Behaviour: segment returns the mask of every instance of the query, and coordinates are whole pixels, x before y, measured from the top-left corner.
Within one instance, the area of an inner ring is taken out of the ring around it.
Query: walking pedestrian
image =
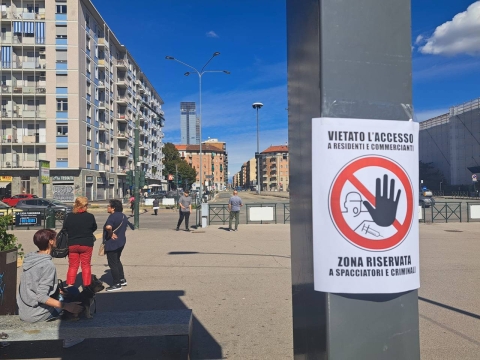
[[[180,197],[178,203],[180,207],[179,212],[179,219],[177,223],[176,231],[179,231],[179,228],[183,220],[185,219],[185,231],[190,231],[189,228],[189,217],[192,209],[191,208],[192,200],[189,194],[188,190],[184,190],[184,194]]]
[[[68,257],[69,265],[66,280],[67,286],[74,286],[79,266],[81,266],[82,273],[83,289],[91,284],[91,260],[95,237],[94,233],[97,229],[97,224],[93,214],[87,212],[88,200],[86,197],[77,197],[73,207],[72,213],[67,216],[62,227],[67,231],[69,250]]]
[[[120,258],[126,243],[126,232],[128,223],[128,219],[123,213],[123,206],[119,200],[110,200],[106,210],[110,214],[104,226],[105,252],[112,276],[113,282],[111,286],[106,289],[106,291],[112,291],[121,290],[123,286],[127,285],[122,264]]]
[[[159,199],[157,198],[156,197],[153,201],[153,205],[154,215],[158,216],[157,215],[157,214],[159,207]]]
[[[130,204],[131,214],[134,215],[135,203],[135,197],[132,196],[130,199]]]
[[[238,227],[240,216],[240,210],[243,205],[242,199],[238,196],[238,191],[234,189],[233,194],[233,196],[229,199],[228,208],[229,212],[230,210],[229,223],[229,231],[233,231],[238,231]],[[232,221],[234,217],[235,219],[235,229],[233,230],[232,227]]]

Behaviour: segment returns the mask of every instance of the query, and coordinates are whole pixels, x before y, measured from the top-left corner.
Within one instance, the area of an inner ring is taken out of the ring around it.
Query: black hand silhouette
[[[376,195],[375,193],[376,201],[375,199],[376,206],[375,208],[367,201],[362,202],[367,209],[372,217],[373,221],[378,225],[382,227],[387,227],[393,224],[396,218],[396,214],[401,191],[399,188],[395,201],[394,198],[395,184],[395,180],[391,178],[390,185],[390,195],[391,196],[387,197],[388,187],[388,176],[385,174],[383,178],[383,194],[381,194],[381,179],[379,178],[376,179]]]

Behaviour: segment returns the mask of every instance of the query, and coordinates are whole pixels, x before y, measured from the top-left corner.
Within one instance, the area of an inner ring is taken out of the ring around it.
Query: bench
[[[82,319],[78,321],[57,321],[30,323],[21,321],[17,315],[0,316],[0,333],[6,333],[9,337],[4,340],[9,342],[22,341],[62,340],[72,338],[100,339],[107,338],[154,337],[165,337],[168,350],[177,354],[181,354],[184,359],[189,359],[192,331],[192,310],[188,309],[180,310],[160,310],[117,312],[105,312],[96,314],[93,319]]]

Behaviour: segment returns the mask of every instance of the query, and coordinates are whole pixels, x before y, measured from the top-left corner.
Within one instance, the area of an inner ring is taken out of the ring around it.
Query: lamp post
[[[221,73],[230,74],[230,72],[226,70],[205,70],[206,67],[212,59],[220,54],[220,52],[215,52],[209,60],[205,64],[200,71],[190,65],[175,58],[171,56],[166,56],[165,59],[168,60],[173,60],[178,62],[194,70],[194,72],[198,75],[199,79],[199,106],[200,110],[199,127],[199,135],[200,139],[199,148],[199,152],[200,160],[199,164],[200,168],[199,173],[200,188],[199,193],[200,200],[201,202],[203,197],[203,193],[202,160],[202,76],[206,73],[212,73],[216,72]],[[187,72],[183,74],[188,77],[192,72]]]
[[[257,133],[257,151],[256,155],[257,161],[257,194],[259,194],[260,196],[261,191],[260,186],[261,188],[260,181],[260,162],[259,141],[259,109],[263,107],[263,104],[259,102],[256,102],[252,104],[252,108],[256,109]]]

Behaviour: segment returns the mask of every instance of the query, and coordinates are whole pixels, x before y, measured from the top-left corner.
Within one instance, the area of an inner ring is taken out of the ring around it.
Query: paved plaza
[[[127,232],[127,244],[123,258],[128,285],[121,292],[97,294],[98,312],[139,310],[192,308],[195,317],[192,350],[192,359],[293,359],[292,331],[290,252],[290,228],[288,224],[240,225],[238,233],[226,231],[227,226],[216,225],[193,232],[174,231],[178,214],[170,210],[162,210],[157,217],[147,213],[141,216],[141,230]],[[480,280],[480,225],[473,223],[450,223],[446,224],[420,224],[421,286],[419,293],[421,348],[422,360],[479,359],[480,346],[480,308],[478,284]],[[60,342],[34,344],[14,344],[0,350],[1,358],[93,359],[97,358],[166,359],[158,353],[154,339],[140,339],[87,340],[71,349],[62,349]],[[99,242],[96,243],[93,258],[93,272],[109,283],[111,279],[106,259],[96,255]],[[24,245],[26,251],[33,251],[32,236],[35,231],[15,230],[16,234]],[[65,278],[68,261],[56,259],[59,278]]]

